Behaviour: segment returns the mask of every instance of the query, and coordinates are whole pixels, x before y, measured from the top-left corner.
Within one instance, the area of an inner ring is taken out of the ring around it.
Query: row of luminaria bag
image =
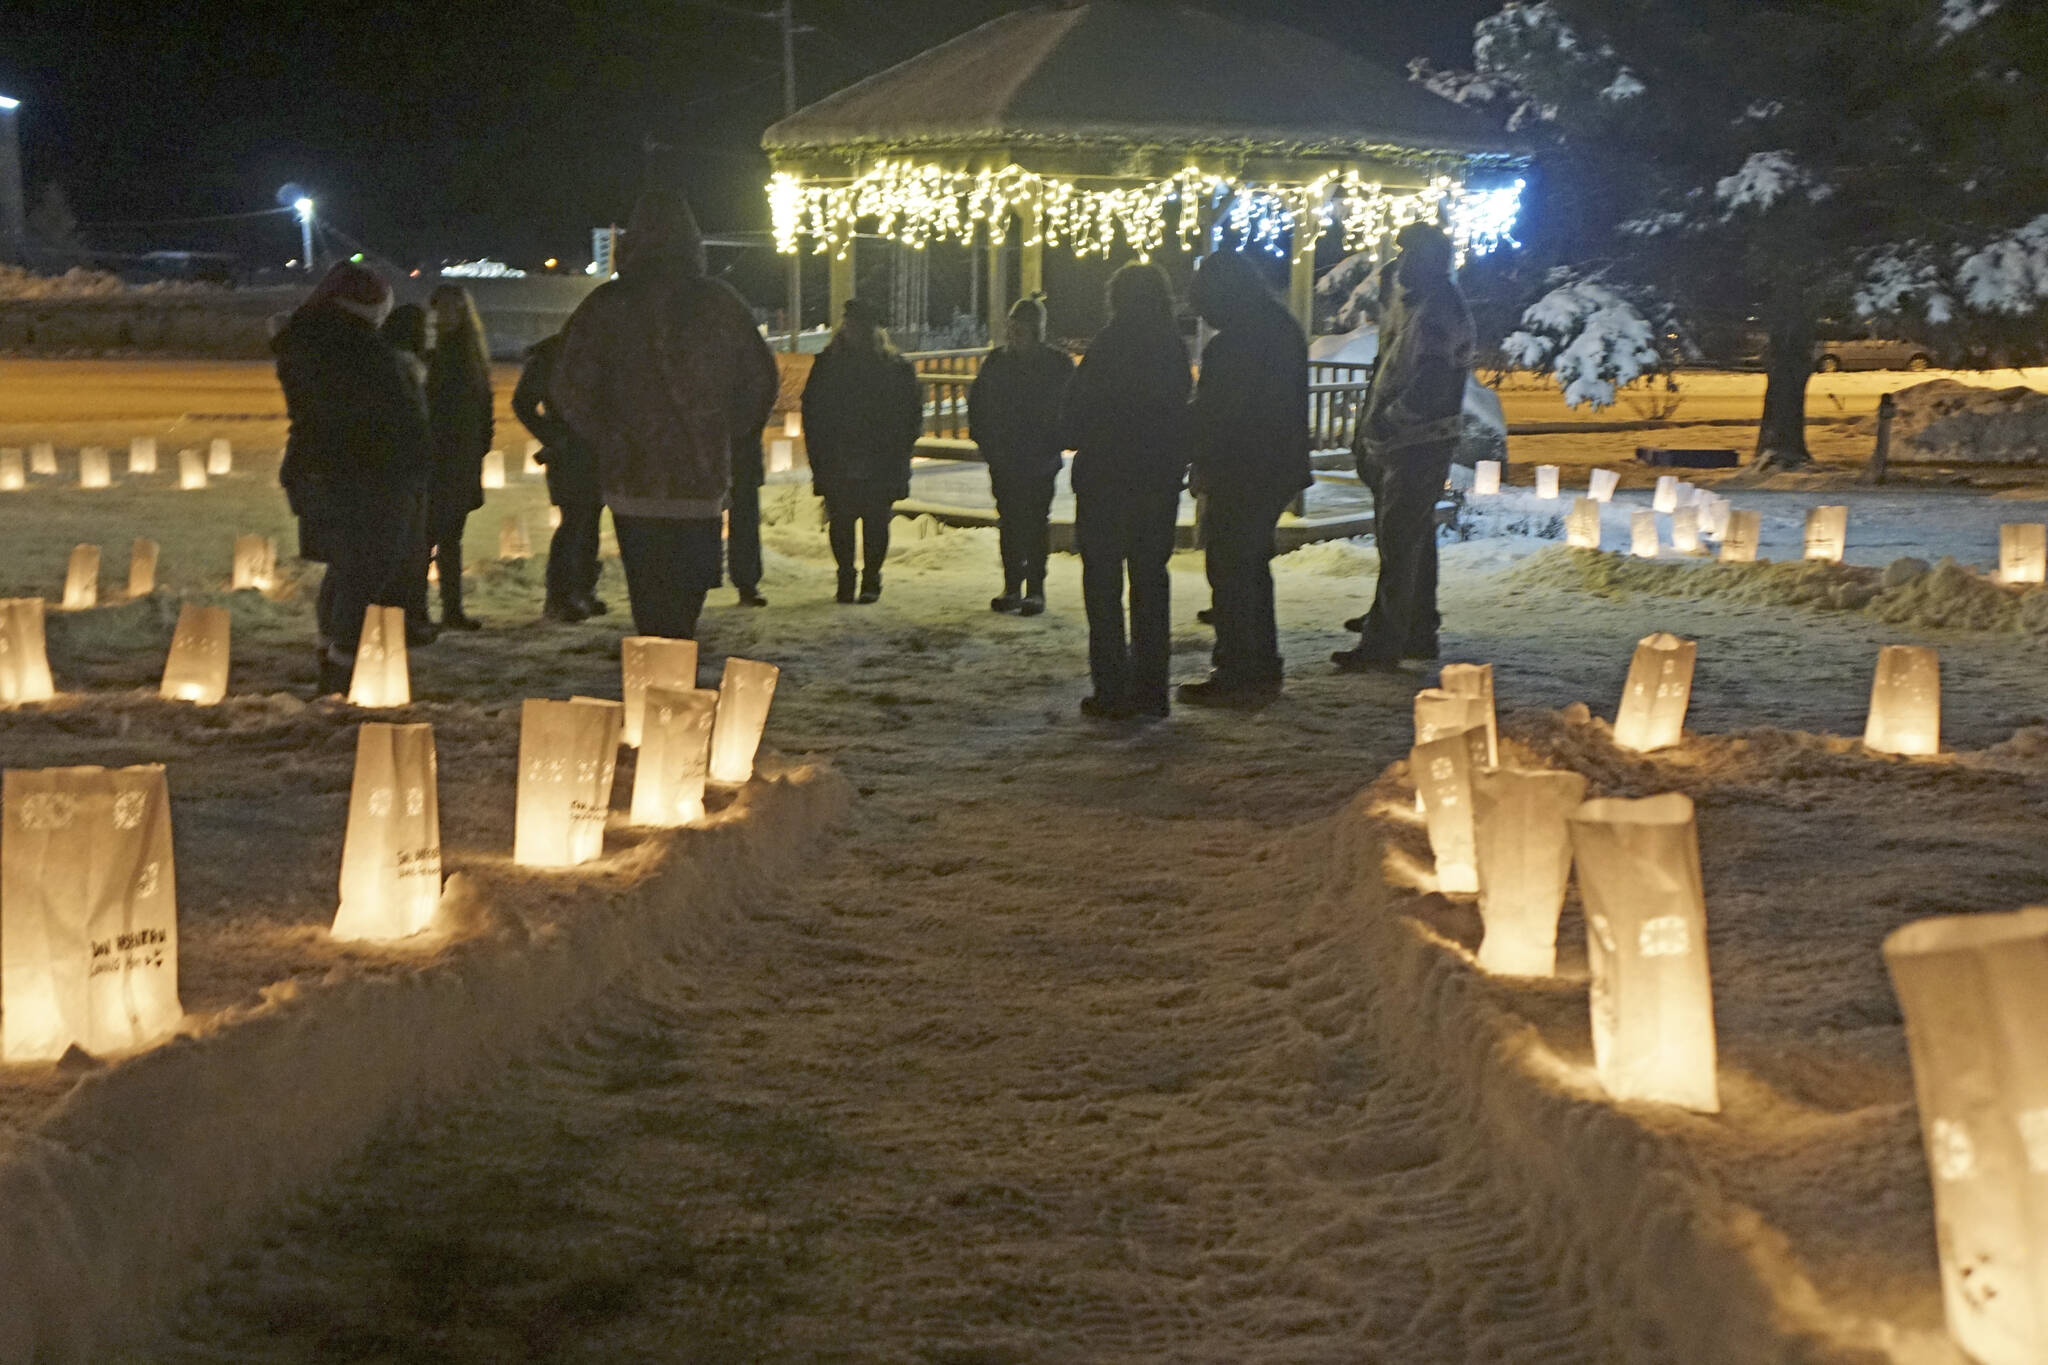
[[[0,704],[10,705],[51,700],[55,696],[54,683],[47,656],[45,625],[46,604],[42,598],[0,599]]]

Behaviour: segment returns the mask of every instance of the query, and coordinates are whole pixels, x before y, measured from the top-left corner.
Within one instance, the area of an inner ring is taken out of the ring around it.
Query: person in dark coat
[[[1025,298],[1012,307],[1008,316],[1008,343],[989,354],[969,391],[969,425],[988,470],[996,508],[1005,587],[991,603],[992,610],[1034,616],[1045,611],[1044,580],[1049,547],[1049,521],[1056,480],[1063,466],[1059,411],[1074,368],[1068,353],[1044,343],[1045,308],[1037,298]]]
[[[1190,368],[1186,348],[1177,328],[1168,278],[1156,265],[1129,263],[1109,281],[1109,323],[1091,342],[1067,389],[1061,417],[1062,444],[1076,450],[1070,480],[1076,500],[1075,540],[1081,556],[1093,694],[1080,703],[1084,715],[1111,720],[1154,720],[1169,715],[1170,597],[1168,565],[1175,542],[1179,503],[1188,465]],[[1124,604],[1126,575],[1129,583],[1130,629],[1126,640]]]
[[[1435,226],[1419,223],[1403,228],[1396,240],[1401,253],[1387,274],[1392,280],[1382,304],[1379,354],[1354,450],[1361,479],[1373,493],[1380,566],[1373,605],[1367,615],[1345,623],[1362,634],[1357,647],[1332,654],[1333,663],[1349,671],[1397,670],[1402,659],[1435,659],[1438,653],[1436,508],[1462,431],[1462,407],[1476,340],[1473,320],[1452,275],[1454,252],[1448,237]]]
[[[550,390],[564,419],[596,452],[599,487],[618,536],[635,629],[643,635],[694,639],[705,595],[720,579],[721,519],[731,487],[734,443],[761,430],[778,392],[778,367],[743,298],[728,283],[706,277],[703,239],[686,198],[673,190],[651,190],[635,205],[623,242],[620,275],[586,297],[569,322]]]
[[[314,606],[320,636],[319,688],[322,695],[347,689],[366,610],[371,605],[404,605],[408,553],[421,515],[432,465],[428,420],[418,379],[377,330],[391,308],[391,290],[374,272],[345,262],[332,268],[271,342],[291,424],[280,475],[293,514],[300,519],[302,555],[328,563]]]
[[[728,505],[726,559],[727,571],[736,590],[739,606],[766,607],[767,601],[758,590],[763,570],[760,533],[760,494],[765,481],[765,462],[760,429],[737,436],[732,448],[732,480]]]
[[[547,566],[545,616],[570,624],[609,612],[609,606],[594,595],[599,576],[599,544],[602,509],[595,454],[580,440],[559,413],[550,394],[552,376],[564,342],[559,333],[532,346],[511,400],[516,417],[543,446],[536,458],[543,465],[551,503],[560,510],[560,522],[552,535]]]
[[[462,286],[438,285],[428,299],[434,320],[435,343],[428,362],[427,395],[434,444],[435,466],[428,511],[427,540],[433,561],[438,567],[443,629],[477,630],[482,625],[464,612],[462,602],[463,534],[468,514],[483,505],[482,462],[493,441],[493,397],[486,338],[471,296]],[[420,564],[415,605],[422,616],[425,608],[425,563]]]
[[[922,395],[914,367],[890,346],[878,308],[854,298],[845,305],[839,329],[815,361],[802,396],[803,421],[815,492],[825,500],[831,546],[838,568],[838,602],[855,602],[855,538],[859,526],[862,554],[858,602],[871,604],[881,596],[881,570],[887,553],[893,504],[908,496],[912,456],[923,429]]]
[[[400,360],[413,374],[423,390],[427,373],[427,362],[431,352],[430,319],[426,309],[416,304],[402,304],[394,308],[379,330],[381,336],[397,353]]]
[[[1259,705],[1277,696],[1282,678],[1270,567],[1278,521],[1285,508],[1310,483],[1307,343],[1300,325],[1267,289],[1251,259],[1238,253],[1218,252],[1204,259],[1195,278],[1194,300],[1199,313],[1217,331],[1205,348],[1193,408],[1195,428],[1194,477],[1206,498],[1205,553],[1216,635],[1211,678],[1180,686],[1181,700],[1204,705]]]

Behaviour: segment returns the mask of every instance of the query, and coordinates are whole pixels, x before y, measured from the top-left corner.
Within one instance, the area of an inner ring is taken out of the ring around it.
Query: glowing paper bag
[[[45,603],[41,597],[0,600],[0,704],[9,705],[50,700],[54,695],[54,684],[47,656],[45,626]]]
[[[1654,558],[1659,555],[1659,530],[1655,513],[1639,508],[1632,510],[1630,519],[1631,537],[1631,554],[1637,557]]]
[[[188,602],[182,605],[166,661],[159,694],[165,699],[190,701],[202,705],[215,705],[225,697],[228,680],[231,616],[227,608],[202,606]]]
[[[185,491],[202,490],[208,487],[208,471],[200,452],[194,447],[179,451],[179,488]]]
[[[796,409],[791,409],[784,412],[783,423],[783,436],[793,439],[801,437],[802,433],[802,419],[801,412]]]
[[[26,487],[26,475],[22,450],[18,448],[0,448],[0,491],[19,491]]]
[[[770,474],[784,473],[794,469],[794,442],[786,439],[777,439],[769,442],[769,448],[764,472]]]
[[[522,471],[522,475],[527,478],[544,477],[545,467],[538,458],[544,444],[536,439],[528,439],[525,444]]]
[[[204,471],[206,475],[225,476],[232,472],[233,464],[232,443],[226,438],[213,438],[209,444]]]
[[[630,819],[635,826],[676,827],[697,823],[705,816],[704,798],[712,731],[719,693],[708,689],[655,687],[644,689],[644,731],[639,750]]]
[[[138,538],[132,543],[128,593],[131,598],[147,596],[155,591],[157,570],[160,554],[160,548],[157,542],[144,538]]]
[[[406,938],[427,928],[441,895],[437,760],[431,725],[372,723],[360,725],[339,883],[339,907],[330,933],[340,940],[392,940]]]
[[[1848,511],[1846,506],[1814,506],[1807,515],[1804,532],[1804,559],[1838,563],[1844,557]]]
[[[1479,700],[1482,705],[1481,721],[1487,730],[1487,766],[1498,765],[1498,729],[1494,689],[1493,666],[1489,664],[1448,664],[1441,667],[1440,688],[1445,692]]]
[[[1502,470],[1502,462],[1493,460],[1480,460],[1475,462],[1473,490],[1474,496],[1490,496],[1500,493]]]
[[[2048,909],[2033,906],[2016,912],[1935,917],[1909,923],[1888,935],[1883,952],[1904,1020],[1933,1201],[1946,1320],[1951,1337],[1978,1365],[2034,1365],[2048,1358],[2048,1064],[2038,1040],[2048,1035]]]
[[[1668,514],[1677,509],[1679,480],[1676,476],[1665,475],[1657,477],[1652,506],[1654,512]]]
[[[1616,1099],[1661,1101],[1701,1112],[1718,1112],[1716,1039],[1706,941],[1704,896],[1692,799],[1672,793],[1640,799],[1603,799],[1586,802],[1570,818],[1572,844],[1587,926],[1595,1065],[1603,1087]]]
[[[1881,648],[1874,679],[1864,741],[1870,750],[1899,755],[1931,755],[1940,752],[1941,689],[1938,653],[1931,647],[1891,645]]]
[[[268,591],[274,584],[277,552],[274,538],[252,534],[237,536],[234,545],[231,582],[232,590]]]
[[[623,708],[618,702],[527,700],[523,703],[515,826],[515,863],[528,866],[569,867],[600,857],[609,810]]]
[[[1574,500],[1565,525],[1567,544],[1573,548],[1600,549],[1601,529],[1600,503],[1591,498],[1579,498]]]
[[[1672,543],[1674,551],[1684,554],[1696,554],[1700,552],[1699,507],[1695,504],[1680,507],[1672,516]]]
[[[103,447],[83,447],[79,453],[79,487],[87,489],[103,489],[111,486],[111,467],[107,450]]]
[[[485,489],[503,489],[506,485],[506,463],[504,451],[491,450],[484,455],[481,468],[481,487]]]
[[[54,445],[46,442],[32,444],[30,448],[30,472],[36,475],[53,476],[58,474],[58,464]]]
[[[1719,540],[1726,535],[1731,504],[1727,498],[1707,493],[1699,502],[1699,530],[1703,537]]]
[[[169,1035],[182,1017],[177,988],[177,931],[171,819],[164,768],[153,765],[124,768],[9,769],[0,790],[0,1024],[0,1050],[9,1061],[54,1060],[74,1044],[95,1055],[138,1049]]]
[[[1472,893],[1480,890],[1472,796],[1472,777],[1486,763],[1485,727],[1475,727],[1418,744],[1410,751],[1411,776],[1421,798],[1439,889],[1448,894]]]
[[[2010,584],[2034,584],[2048,581],[2048,524],[2005,524],[2000,526],[2000,581]]]
[[[621,659],[623,706],[623,744],[637,748],[641,742],[645,695],[649,686],[681,691],[693,690],[697,687],[698,646],[696,641],[643,636],[629,636],[622,639]]]
[[[1554,974],[1556,933],[1572,864],[1569,818],[1585,799],[1585,777],[1572,772],[1495,769],[1473,775],[1477,864],[1481,886],[1479,907],[1485,930],[1477,961],[1489,973],[1545,977]]]
[[[524,526],[518,516],[507,516],[501,520],[499,551],[501,559],[510,560],[530,558],[532,552]]]
[[[79,610],[93,608],[97,603],[100,562],[99,546],[82,544],[75,547],[69,558],[62,605],[65,610]]]
[[[1487,703],[1480,697],[1439,688],[1419,690],[1414,699],[1414,743],[1418,745],[1473,728],[1485,729]]]
[[[1614,727],[1614,740],[1618,746],[1642,752],[1669,747],[1681,742],[1696,660],[1697,643],[1662,631],[1642,639],[1634,652]]]
[[[1559,497],[1559,467],[1552,465],[1538,465],[1534,469],[1535,494],[1539,499],[1555,499]]]
[[[1618,486],[1619,476],[1616,471],[1604,469],[1593,469],[1589,475],[1589,497],[1602,504],[1610,502]]]
[[[1727,513],[1719,557],[1722,562],[1754,562],[1757,558],[1760,540],[1760,512],[1753,509],[1731,509]]]
[[[400,707],[410,705],[409,658],[405,632],[405,613],[402,608],[371,605],[366,609],[364,623],[355,654],[347,700],[353,705],[369,708]]]
[[[135,437],[130,441],[128,469],[129,474],[156,474],[158,467],[158,446],[155,437]]]
[[[779,668],[772,665],[728,656],[722,676],[712,742],[710,779],[722,785],[740,786],[752,779],[757,754],[779,677]]]

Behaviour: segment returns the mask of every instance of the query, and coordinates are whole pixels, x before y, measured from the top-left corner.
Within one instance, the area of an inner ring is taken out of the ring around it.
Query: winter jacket
[[[545,466],[551,499],[558,505],[583,505],[599,501],[596,457],[586,444],[580,440],[559,413],[550,395],[551,378],[564,343],[559,333],[532,346],[512,398],[513,411],[532,436],[543,443],[536,459]]]
[[[1067,388],[1060,424],[1063,445],[1076,451],[1070,482],[1077,497],[1100,493],[1111,496],[1180,491],[1189,463],[1189,397],[1191,373],[1184,342],[1171,324],[1113,320],[1091,343]]]
[[[993,351],[984,362],[968,394],[970,430],[993,477],[1054,477],[1063,466],[1060,421],[1061,405],[1075,366],[1066,352],[1044,344],[1009,345]]]
[[[325,304],[297,310],[271,342],[291,424],[280,476],[295,516],[346,523],[381,514],[392,502],[419,496],[426,486],[432,467],[429,428],[423,397],[413,372],[365,319],[337,305]]]
[[[437,345],[429,357],[426,382],[427,400],[433,436],[434,466],[431,499],[435,519],[467,513],[483,505],[481,472],[484,455],[491,449],[494,433],[493,394],[487,369],[481,372],[468,355],[458,354],[454,346]]]
[[[1300,325],[1277,301],[1261,296],[1225,318],[1205,349],[1194,401],[1195,474],[1203,491],[1213,497],[1284,502],[1311,483],[1307,344]]]
[[[924,426],[921,388],[912,364],[893,352],[880,354],[834,342],[817,356],[802,396],[803,424],[815,490],[830,504],[900,500],[908,496],[911,460]]]
[[[1397,458],[1403,450],[1455,440],[1461,435],[1463,402],[1475,344],[1474,323],[1457,287],[1447,280],[1439,286],[1420,291],[1402,285],[1384,305],[1380,326],[1380,348],[1366,405],[1354,448],[1362,463]]]
[[[551,388],[558,411],[595,452],[603,501],[618,515],[665,519],[713,519],[724,510],[731,478],[731,450],[734,442],[760,430],[778,394],[776,358],[760,335],[744,300],[726,283],[706,278],[684,252],[646,255],[626,262],[619,277],[594,290],[570,319]]]

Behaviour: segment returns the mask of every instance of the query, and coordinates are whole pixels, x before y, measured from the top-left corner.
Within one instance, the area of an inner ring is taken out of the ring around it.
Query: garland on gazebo
[[[811,238],[816,252],[844,255],[859,223],[874,221],[880,234],[917,250],[935,242],[972,243],[978,226],[986,223],[995,243],[1006,241],[1013,210],[1029,225],[1028,244],[1071,249],[1077,256],[1107,256],[1119,236],[1145,261],[1168,240],[1168,206],[1180,205],[1173,233],[1184,248],[1199,244],[1203,215],[1190,209],[1205,202],[1216,207],[1218,220],[1242,243],[1278,253],[1302,248],[1341,223],[1346,251],[1369,251],[1409,222],[1442,221],[1463,259],[1512,243],[1523,181],[1476,188],[1444,174],[1420,188],[1391,190],[1353,170],[1325,173],[1302,185],[1242,182],[1191,166],[1163,179],[1140,183],[1109,177],[1060,178],[1011,165],[971,172],[908,160],[883,160],[852,180],[810,181],[790,172],[776,172],[768,188],[777,251],[798,252],[800,238]],[[1297,237],[1294,228],[1303,221],[1315,223],[1315,232]]]

